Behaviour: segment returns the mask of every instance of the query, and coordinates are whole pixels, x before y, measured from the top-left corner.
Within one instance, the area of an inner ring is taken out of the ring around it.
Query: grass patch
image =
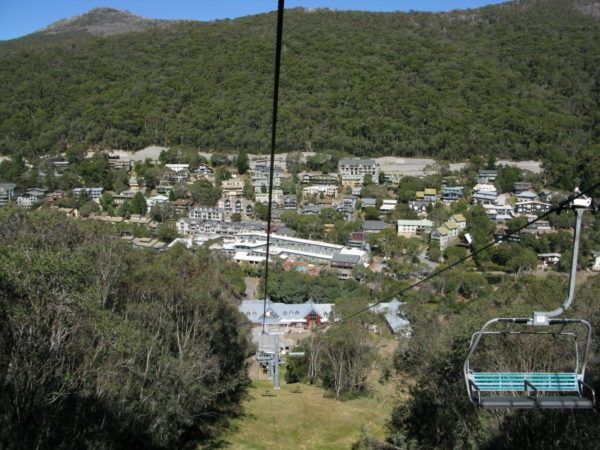
[[[329,397],[323,389],[314,385],[300,384],[285,384],[284,379],[285,364],[282,368],[281,379],[282,383],[279,391],[273,390],[271,382],[262,380],[254,381],[251,386],[248,399],[243,403],[244,415],[231,421],[230,430],[224,437],[225,447],[232,449],[348,449],[358,438],[362,429],[366,429],[371,436],[383,440],[386,434],[385,424],[390,417],[393,406],[398,402],[399,398],[405,396],[397,386],[404,384],[394,377],[387,382],[381,384],[381,363],[385,360],[390,363],[397,342],[389,339],[378,339],[379,363],[371,375],[369,382],[370,393],[364,396],[343,401],[338,401]],[[264,394],[267,390],[274,393],[273,397]]]

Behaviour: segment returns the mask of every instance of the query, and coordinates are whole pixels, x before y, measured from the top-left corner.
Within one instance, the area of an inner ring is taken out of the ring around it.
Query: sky
[[[61,19],[81,14],[95,7],[105,6],[127,10],[135,14],[150,18],[163,19],[187,19],[205,21],[218,19],[233,18],[272,11],[277,8],[277,0],[92,0],[0,0],[0,40],[13,39],[33,32]],[[428,11],[444,11],[455,9],[473,8],[502,2],[505,0],[286,0],[285,8],[302,7],[310,8],[321,7],[344,10],[389,11],[407,11],[411,10]]]

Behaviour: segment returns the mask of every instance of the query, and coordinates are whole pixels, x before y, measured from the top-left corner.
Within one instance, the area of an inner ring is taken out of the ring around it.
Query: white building
[[[303,195],[318,195],[323,194],[324,196],[335,197],[338,192],[338,185],[311,185],[309,186],[303,187]]]
[[[240,178],[233,178],[231,179],[222,181],[221,188],[224,196],[240,196],[243,194],[244,184],[244,180]]]
[[[283,191],[279,189],[274,189],[272,193],[272,203],[279,206],[283,205]],[[269,199],[269,193],[255,193],[255,201],[259,203],[267,204]]]
[[[515,206],[515,211],[519,214],[523,214],[533,212],[547,212],[551,208],[551,204],[538,201],[525,201],[523,202],[518,202]]]
[[[192,219],[197,219],[211,221],[224,221],[226,217],[226,211],[220,208],[206,207],[198,207],[194,208],[191,208],[188,213],[188,217]]]
[[[146,200],[148,208],[152,208],[154,205],[167,203],[170,199],[166,196],[160,194],[155,196],[150,197]]]
[[[393,199],[384,199],[380,208],[380,212],[382,213],[386,213],[392,211],[396,208],[397,204],[397,200]]]
[[[422,232],[430,232],[433,227],[433,222],[427,219],[415,220],[411,220],[408,219],[404,220],[398,220],[397,224],[398,228],[398,235],[408,236],[412,236]]]
[[[379,165],[374,159],[340,159],[338,166],[338,172],[342,180],[342,184],[348,186],[360,184],[364,182],[364,178],[366,175],[370,175],[373,182],[378,184],[379,172]]]
[[[291,258],[297,260],[319,263],[330,265],[334,262],[341,264],[351,261],[353,265],[367,262],[369,257],[368,252],[361,250],[348,248],[341,245],[280,235],[272,233],[270,239],[270,255],[284,259]],[[220,243],[214,244],[211,248],[224,254],[237,261],[244,261],[254,263],[264,262],[266,255],[266,232],[253,232],[251,233],[240,233],[233,238],[227,239]]]
[[[24,194],[26,195],[19,195],[17,198],[17,205],[21,206],[28,209],[37,204],[39,199],[35,196]]]

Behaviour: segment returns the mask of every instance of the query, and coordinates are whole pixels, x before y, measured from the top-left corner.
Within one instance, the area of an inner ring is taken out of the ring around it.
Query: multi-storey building
[[[338,172],[342,180],[342,184],[348,186],[360,184],[364,182],[365,176],[370,175],[373,182],[378,184],[379,172],[379,165],[374,159],[340,159],[338,166]]]

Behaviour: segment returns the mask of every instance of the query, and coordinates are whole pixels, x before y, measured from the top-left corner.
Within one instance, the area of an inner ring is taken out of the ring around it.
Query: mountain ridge
[[[84,32],[94,36],[109,36],[138,31],[144,31],[150,28],[163,26],[171,23],[176,22],[162,19],[151,19],[136,15],[128,11],[109,7],[98,7],[81,14],[59,20],[35,32],[39,34],[53,34],[69,32]]]

